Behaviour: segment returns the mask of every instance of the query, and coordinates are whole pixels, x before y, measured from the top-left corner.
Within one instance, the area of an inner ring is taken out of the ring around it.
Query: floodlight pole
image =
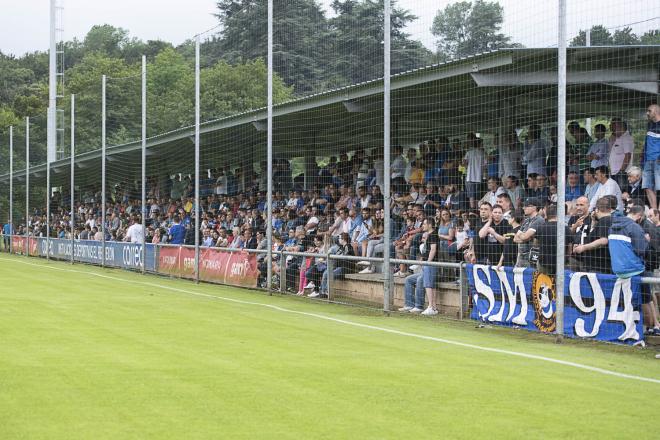
[[[142,102],[141,109],[141,138],[142,142],[141,147],[141,199],[142,213],[141,217],[142,229],[141,258],[141,270],[143,274],[146,272],[146,216],[147,212],[146,199],[146,125],[147,121],[146,84],[146,56],[142,55],[141,89],[141,98]]]
[[[106,115],[106,82],[107,80],[106,75],[102,75],[102,131],[101,135],[102,137],[101,141],[102,151],[102,186],[101,190],[102,192],[101,227],[102,235],[102,249],[101,264],[103,268],[105,265],[105,249],[106,245],[105,241],[106,213]]]
[[[385,245],[383,249],[383,272],[384,292],[383,307],[385,312],[390,312],[391,295],[392,275],[390,265],[391,206],[391,188],[390,181],[391,177],[390,166],[390,145],[391,139],[390,132],[391,128],[390,123],[390,93],[391,87],[390,83],[391,65],[391,4],[390,0],[384,0],[384,68],[383,77],[384,81],[383,102],[384,131],[383,135],[384,193],[384,229],[383,240]]]
[[[266,230],[267,246],[267,287],[269,294],[272,294],[272,261],[273,257],[272,246],[272,217],[273,165],[273,67],[273,0],[268,0],[268,48],[267,61],[268,65],[267,74],[267,168],[267,226]]]
[[[49,105],[47,111],[47,146],[46,169],[46,259],[49,260],[50,256],[50,217],[50,201],[51,197],[50,176],[50,163],[56,159],[57,127],[56,114],[57,84],[56,78],[57,64],[56,60],[57,50],[57,27],[56,23],[57,19],[57,0],[50,0],[50,32],[49,63]]]
[[[71,217],[70,215],[71,251],[70,262],[74,265],[75,257],[74,258],[75,250],[75,204],[75,94],[71,94],[70,124],[70,143],[71,141],[70,150],[70,195]]]
[[[10,176],[9,187],[9,230],[10,234],[9,241],[9,253],[12,253],[13,247],[13,237],[14,233],[13,218],[13,126],[10,126],[9,131],[9,172]]]
[[[558,135],[557,188],[558,192],[557,209],[557,253],[555,286],[557,311],[556,316],[556,334],[561,337],[564,333],[564,305],[565,251],[565,236],[564,219],[565,215],[566,147],[566,96],[567,90],[566,71],[567,67],[566,54],[566,0],[559,0],[558,31],[558,110],[557,123]]]
[[[25,255],[29,257],[30,224],[29,223],[30,214],[29,216],[29,203],[30,199],[29,194],[30,158],[30,118],[26,116],[25,120],[26,128],[26,140],[25,138],[26,146],[26,209],[26,236]]]
[[[197,35],[195,42],[195,154],[195,202],[194,206],[195,214],[195,282],[199,284],[200,266],[200,245],[199,241],[200,217],[200,190],[199,192],[200,179],[200,115],[200,35]]]

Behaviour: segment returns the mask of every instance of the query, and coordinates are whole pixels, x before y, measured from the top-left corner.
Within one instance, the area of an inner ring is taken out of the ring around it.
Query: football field
[[[473,323],[405,316],[386,316],[378,312],[221,286],[207,285],[99,268],[4,255],[0,258],[0,439],[267,439],[612,438],[650,439],[660,437],[657,411],[660,394],[660,364],[653,351],[576,341],[554,344],[552,338],[508,329],[476,329]]]

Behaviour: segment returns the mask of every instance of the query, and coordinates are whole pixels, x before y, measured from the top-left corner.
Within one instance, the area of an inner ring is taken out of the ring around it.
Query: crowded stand
[[[475,133],[427,140],[415,147],[391,146],[391,243],[384,243],[383,149],[357,149],[317,160],[313,179],[294,176],[288,159],[274,160],[272,211],[274,284],[285,278],[286,290],[311,297],[328,297],[328,254],[364,257],[364,261],[336,259],[331,268],[336,279],[350,273],[367,275],[385,270],[374,258],[382,257],[386,245],[393,257],[412,263],[393,266],[393,276],[405,279],[405,304],[400,311],[428,315],[438,314],[434,292],[439,281],[457,282],[457,272],[424,262],[464,262],[497,266],[532,267],[553,277],[556,273],[557,228],[565,228],[567,270],[622,275],[657,274],[660,245],[660,214],[656,192],[660,189],[660,107],[651,104],[647,109],[648,127],[643,144],[636,145],[625,121],[618,117],[594,126],[592,132],[576,121],[568,123],[565,192],[566,218],[557,218],[557,127],[530,126],[497,135],[490,141]],[[100,184],[80,189],[72,210],[67,192],[54,192],[51,201],[51,237],[80,240],[103,240],[103,223],[106,241],[180,245],[195,245],[195,219],[194,176],[178,173],[147,178],[146,236],[142,227],[139,182],[108,182],[106,218],[102,218]],[[224,166],[207,170],[200,180],[200,247],[259,250],[260,284],[265,285],[266,262],[267,184],[265,162],[256,167]],[[660,334],[656,291],[644,284],[643,302],[644,320],[649,334]],[[46,236],[45,210],[35,208],[27,222],[16,226],[16,235]],[[286,252],[318,254],[314,257],[290,255]],[[71,211],[76,215],[72,232]]]

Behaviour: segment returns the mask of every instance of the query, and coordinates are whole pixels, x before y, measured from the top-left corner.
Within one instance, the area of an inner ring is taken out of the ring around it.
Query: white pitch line
[[[300,315],[371,330],[451,345],[483,351],[542,361],[585,370],[601,374],[627,379],[660,384],[660,380],[641,376],[627,374],[587,365],[543,356],[526,353],[488,347],[424,335],[396,330],[384,327],[375,326],[331,317],[324,315],[287,309],[279,306],[218,296],[149,282],[136,281],[85,271],[55,267],[12,259],[0,258],[0,261],[5,261],[72,273],[78,273],[132,284],[141,285],[212,299],[247,305],[258,306],[267,308],[282,312]]]

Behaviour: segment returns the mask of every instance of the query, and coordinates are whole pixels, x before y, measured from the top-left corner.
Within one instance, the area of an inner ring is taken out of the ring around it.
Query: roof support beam
[[[658,71],[655,69],[607,69],[601,70],[571,72],[567,73],[567,84],[620,83],[656,82],[658,79]],[[541,85],[557,85],[557,76],[555,71],[542,71],[540,72],[510,72],[488,73],[470,73],[473,79],[479,87],[507,87]]]

